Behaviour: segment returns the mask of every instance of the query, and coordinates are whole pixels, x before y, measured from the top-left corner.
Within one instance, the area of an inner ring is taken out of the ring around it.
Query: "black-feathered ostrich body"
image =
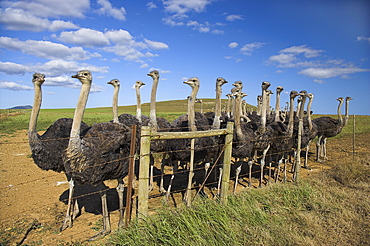
[[[173,121],[171,125],[172,127],[171,132],[195,131],[199,131],[210,130],[210,126],[207,117],[203,114],[199,112],[194,112],[194,105],[197,93],[199,89],[200,84],[199,79],[194,77],[183,83],[190,85],[192,89],[191,95],[188,98],[188,114],[182,115],[178,118]],[[175,139],[173,140],[168,140],[168,145],[171,151],[170,155],[172,160],[177,161],[190,161],[190,139]],[[213,151],[216,143],[215,139],[211,137],[205,137],[203,138],[196,138],[195,141],[194,162],[201,162],[206,158],[208,151]]]
[[[69,172],[66,172],[63,158],[65,154],[65,149],[67,148],[73,120],[69,118],[62,118],[57,120],[48,128],[44,134],[40,135],[38,134],[36,129],[37,121],[41,106],[42,100],[42,91],[41,86],[45,79],[45,75],[36,72],[33,76],[33,80],[35,92],[34,99],[34,103],[30,118],[28,134],[29,143],[33,159],[36,165],[43,170],[51,170],[57,172],[65,172],[69,185],[69,193],[68,206],[65,218],[60,230],[64,230],[68,227],[72,227],[72,222],[79,212],[78,206],[77,202],[73,200],[74,186],[74,182]],[[80,127],[82,131],[86,131],[89,126],[81,121]]]
[[[92,238],[102,235],[105,235],[111,231],[108,211],[106,197],[106,188],[103,181],[110,179],[123,179],[127,174],[128,170],[130,138],[131,133],[129,127],[121,123],[108,122],[93,124],[83,137],[80,137],[80,126],[90,91],[92,80],[91,74],[88,70],[79,71],[77,75],[71,77],[78,78],[82,84],[81,90],[74,116],[70,138],[65,158],[66,171],[71,172],[73,179],[80,184],[87,183],[95,185],[99,188],[102,202],[103,220],[103,230]]]

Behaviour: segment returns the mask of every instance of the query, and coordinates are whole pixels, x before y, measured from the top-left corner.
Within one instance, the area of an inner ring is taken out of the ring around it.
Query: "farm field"
[[[29,113],[3,117],[0,121],[1,132],[0,143],[0,245],[16,245],[24,239],[24,245],[82,245],[86,244],[99,245],[109,242],[109,237],[96,242],[88,243],[84,241],[95,234],[100,230],[101,224],[100,220],[101,216],[100,199],[95,188],[87,185],[76,188],[76,196],[80,196],[79,201],[82,210],[81,215],[74,221],[74,227],[61,232],[59,230],[66,208],[65,200],[68,196],[68,184],[59,182],[65,181],[65,175],[49,171],[42,171],[33,163],[27,139],[27,128]],[[343,201],[358,202],[352,206],[358,214],[353,214],[353,220],[342,226],[343,220],[337,220],[339,224],[334,221],[326,221],[332,227],[327,232],[327,238],[332,246],[337,243],[344,245],[365,245],[370,243],[369,228],[369,204],[370,191],[369,186],[370,150],[370,116],[356,116],[356,127],[355,138],[353,138],[353,121],[351,116],[350,122],[340,135],[328,141],[328,155],[330,159],[324,163],[315,163],[314,158],[314,143],[311,143],[311,152],[308,163],[312,170],[301,169],[300,177],[311,182],[316,179],[326,185],[340,187],[343,191],[341,195]],[[73,110],[41,110],[39,131],[45,130],[55,119],[63,117],[72,117]],[[117,181],[109,181],[108,202],[113,230],[117,229],[118,213],[118,199],[115,189]],[[84,121],[89,124],[110,120],[111,114],[109,107],[99,109],[88,109]],[[350,170],[346,173],[339,167],[342,176],[330,175],[330,170],[338,168],[338,164],[354,161],[367,170],[365,174]],[[166,113],[160,109],[158,114],[172,120],[187,109],[171,111]],[[315,240],[300,243],[300,245],[329,245],[322,241],[324,236],[322,231]],[[162,207],[164,199],[160,196],[149,200],[149,206],[153,209]],[[257,186],[257,179],[254,178],[253,188],[240,185],[237,192],[246,192]],[[175,199],[181,208],[181,199],[180,194],[175,194]],[[134,107],[130,108],[119,108],[129,113],[134,113]],[[151,194],[159,193],[157,185]],[[329,228],[317,226],[316,230],[324,230]],[[172,208],[174,204],[170,201],[167,205]],[[271,189],[265,186],[261,191]],[[345,194],[353,194],[352,198],[348,196]],[[291,180],[290,173],[287,181]],[[337,235],[338,241],[334,241]],[[182,101],[177,104],[183,105]],[[361,215],[363,220],[359,221]],[[357,176],[353,177],[354,172]]]

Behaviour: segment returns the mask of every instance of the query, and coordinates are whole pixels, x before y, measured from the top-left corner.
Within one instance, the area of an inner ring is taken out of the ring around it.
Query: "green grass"
[[[337,181],[353,171],[343,173],[341,169],[333,169],[308,180],[302,180],[297,184],[291,183],[274,185],[269,188],[259,189],[250,189],[229,198],[227,206],[220,205],[218,201],[199,198],[191,208],[165,208],[157,210],[155,215],[148,217],[146,221],[134,221],[129,228],[114,233],[105,240],[107,245],[176,245],[181,246],[192,245],[367,245],[370,241],[369,227],[370,207],[369,185],[370,181],[370,168],[363,163],[347,161],[339,163],[344,169],[349,165],[356,165],[354,174],[359,171],[364,174],[360,180],[347,180],[346,184]]]

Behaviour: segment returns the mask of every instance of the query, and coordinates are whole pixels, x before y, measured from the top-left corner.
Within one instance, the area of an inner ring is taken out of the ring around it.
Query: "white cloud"
[[[75,79],[70,76],[63,75],[63,76],[50,77],[46,77],[43,85],[46,86],[57,87],[61,87],[68,88],[77,89],[81,88],[81,83],[77,80]],[[90,93],[99,92],[104,91],[104,88],[100,86],[93,83],[90,90]]]
[[[180,21],[175,21],[172,19],[168,17],[164,18],[162,18],[162,20],[166,25],[173,26],[183,26],[184,24],[184,22]]]
[[[325,82],[325,81],[317,79],[314,79],[313,82],[320,84],[324,84]]]
[[[256,42],[252,42],[254,43],[251,43],[243,45],[243,46],[240,50],[243,54],[247,55],[251,55],[251,51],[252,52],[257,49],[261,48],[267,43]]]
[[[243,20],[243,19],[242,15],[238,15],[233,14],[229,15],[226,17],[227,22],[228,21]]]
[[[210,32],[213,34],[224,34],[225,32],[223,30],[215,29]]]
[[[165,7],[165,11],[172,13],[181,14],[192,11],[199,13],[204,11],[206,6],[210,4],[211,4],[212,0],[163,0],[163,3]]]
[[[321,50],[315,50],[306,46],[307,45],[303,45],[299,46],[294,46],[284,49],[278,52],[281,53],[299,54],[303,54],[306,58],[310,58],[319,56],[320,54],[321,53],[325,51]]]
[[[32,72],[32,69],[31,69],[27,66],[10,62],[1,62],[0,60],[0,71],[9,75],[22,75],[28,72]]]
[[[32,90],[33,88],[29,86],[25,85],[18,84],[14,82],[0,82],[0,89],[5,89],[15,91]]]
[[[126,16],[126,12],[125,8],[122,7],[118,9],[111,6],[113,5],[109,2],[110,1],[105,0],[98,0],[97,2],[101,7],[102,8],[98,9],[98,13],[107,15],[119,20],[126,20],[125,14]]]
[[[38,17],[31,14],[20,9],[8,8],[4,10],[0,10],[0,23],[4,24],[8,30],[23,30],[35,32],[45,31],[43,30],[55,31],[69,29],[78,29],[78,26],[72,23],[73,22],[68,22],[60,20],[49,21],[48,19]]]
[[[289,64],[298,59],[293,55],[295,54],[286,54],[282,53],[282,54],[271,56],[270,56],[268,61],[271,62],[276,62],[280,64]]]
[[[153,41],[146,39],[145,38],[145,42],[150,48],[155,49],[167,49],[170,47],[166,44],[161,42]]]
[[[311,68],[305,69],[299,72],[298,74],[302,74],[312,78],[325,79],[329,78],[334,77],[360,72],[366,72],[370,71],[370,69],[364,69],[356,67],[335,67],[331,68]]]
[[[90,29],[84,28],[82,28],[76,31],[64,32],[63,31],[60,35],[58,39],[62,41],[67,43],[71,43],[76,45],[90,47],[101,47],[109,45],[110,43],[108,39],[102,32]]]
[[[368,41],[370,45],[370,37],[358,36],[357,39],[357,41]]]
[[[46,18],[49,17],[61,17],[65,16],[70,17],[76,17],[80,18],[84,17],[83,13],[89,10],[90,6],[90,0],[78,0],[80,1],[72,0],[57,1],[35,0],[31,1],[27,0],[21,0],[14,2],[8,1],[4,1],[2,4],[3,6],[15,9],[20,9],[29,13],[35,16]]]
[[[118,30],[113,30],[107,31],[104,35],[111,41],[116,44],[127,45],[133,44],[134,43],[133,38],[129,32],[125,30],[120,29]]]
[[[151,2],[148,2],[146,5],[148,9],[148,10],[152,10],[153,9],[158,8],[155,3]]]
[[[236,48],[239,44],[236,42],[232,42],[230,43],[229,43],[228,47],[231,48]]]
[[[78,71],[84,69],[90,70],[91,72],[108,73],[108,67],[102,66],[104,67],[99,67],[85,63],[79,63],[75,61],[56,60],[52,60],[45,63],[41,63],[24,65],[15,63],[7,62],[0,62],[0,72],[10,75],[23,75],[27,73],[32,73],[36,71],[40,72],[48,76],[60,76],[64,74],[74,74]]]
[[[88,52],[84,50],[80,47],[74,47],[70,48],[64,45],[50,42],[48,41],[38,41],[34,40],[20,41],[15,38],[4,37],[0,37],[0,47],[5,48],[9,50],[16,51],[21,51],[22,53],[48,59],[54,59],[77,60],[84,60],[89,59]]]
[[[139,67],[142,68],[146,68],[150,66],[146,63],[143,64]]]

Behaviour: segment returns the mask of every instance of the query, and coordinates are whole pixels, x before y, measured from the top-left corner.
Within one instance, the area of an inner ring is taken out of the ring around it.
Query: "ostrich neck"
[[[192,89],[192,92],[188,99],[188,123],[191,131],[196,131],[197,129],[195,123],[195,113],[194,109],[195,105],[195,99],[199,89],[199,87],[196,87]]]
[[[152,89],[151,93],[150,110],[150,126],[153,131],[156,131],[157,129],[156,111],[156,95],[158,83],[158,78],[154,78],[153,81]]]
[[[236,130],[237,137],[240,141],[243,137],[243,134],[241,128],[241,119],[240,121],[241,115],[241,107],[236,106],[238,107],[234,108],[236,109],[234,113],[235,130]],[[241,104],[241,96],[235,96],[235,104],[237,105]]]
[[[266,90],[263,89],[262,92],[262,99],[261,116],[261,129],[263,133],[266,129],[266,124],[267,112],[266,108],[267,110],[267,105]]]
[[[304,110],[304,106],[306,101],[306,97],[303,97],[302,100],[299,111],[299,119],[303,119]]]
[[[288,134],[291,136],[293,135],[294,123],[294,97],[290,97],[290,106],[289,104],[290,108],[289,115],[288,130]]]
[[[343,102],[343,101],[342,99],[339,103],[338,108],[338,119],[341,125],[343,124],[342,114],[341,113],[341,109]]]
[[[345,112],[344,126],[346,126],[348,124],[349,114],[349,101],[350,100],[346,99]]]
[[[309,98],[309,101],[307,107],[307,118],[310,132],[311,131],[312,131],[313,126],[312,123],[311,114],[311,110],[312,98]]]
[[[230,117],[230,106],[231,98],[232,97],[228,96],[227,105],[227,109],[226,107],[228,117]]]
[[[280,113],[280,92],[277,92],[276,100],[275,111],[275,121],[280,121],[280,117],[279,119]]]
[[[115,123],[119,123],[118,116],[118,100],[119,88],[121,87],[117,86],[114,86],[114,90],[112,106],[113,112],[113,122]]]
[[[35,83],[34,90],[34,102],[30,118],[29,127],[29,133],[36,133],[36,129],[37,121],[41,105],[42,99],[42,93],[41,86],[36,84]]]
[[[86,106],[91,86],[91,84],[82,84],[80,94],[75,111],[70,135],[69,146],[73,143],[77,143],[80,139],[79,137],[80,133],[80,128],[82,120]]]
[[[140,88],[138,87],[135,88],[136,92],[137,104],[136,115],[139,122],[141,123],[141,103]]]
[[[213,124],[213,128],[215,129],[219,129],[220,127],[221,108],[221,95],[222,91],[221,86],[216,86],[216,96],[215,115]]]

